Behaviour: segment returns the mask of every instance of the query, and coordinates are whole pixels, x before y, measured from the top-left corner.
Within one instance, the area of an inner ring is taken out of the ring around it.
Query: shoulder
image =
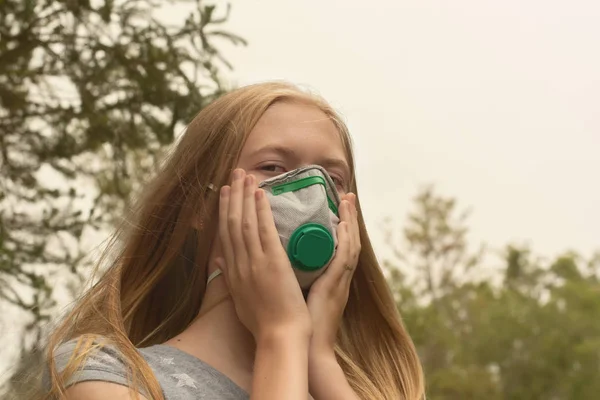
[[[67,389],[67,400],[95,400],[110,398],[127,400],[135,398],[130,389],[130,377],[128,363],[116,347],[101,338],[92,341],[79,338],[65,343],[55,349],[53,357],[58,374],[72,370],[73,360],[78,360],[79,368],[67,378],[64,385]],[[202,398],[247,400],[250,396],[227,377],[207,364],[189,354],[165,345],[155,345],[150,347],[136,349],[150,368],[165,398],[190,399]],[[149,399],[151,396],[140,397],[141,400]]]
[[[77,370],[88,371],[105,372],[125,378],[127,377],[126,368],[126,363],[117,348],[102,337],[94,338],[88,338],[80,337],[69,341],[62,344],[54,350],[53,359],[57,372],[61,373],[73,366],[78,366]]]
[[[125,386],[109,382],[93,381],[88,381],[76,384],[68,388],[65,393],[66,400],[105,400],[108,398],[123,400],[147,400],[147,398],[141,394],[132,394],[130,389]]]
[[[217,399],[234,399],[245,400],[249,398],[248,394],[228,377],[205,362],[177,348],[166,345],[153,345],[155,346],[139,349],[144,357],[152,367],[159,382],[167,398],[190,399],[204,398]]]
[[[126,361],[116,347],[103,337],[90,338],[84,337],[78,337],[62,344],[54,350],[52,361],[58,374],[65,375],[64,386],[67,390],[67,399],[95,400],[112,395],[116,398],[128,399],[130,390],[128,387],[130,383],[130,378]],[[50,383],[49,376],[45,379],[47,387]]]

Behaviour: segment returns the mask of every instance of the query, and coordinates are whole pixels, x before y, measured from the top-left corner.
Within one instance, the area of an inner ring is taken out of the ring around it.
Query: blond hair
[[[186,329],[198,314],[206,287],[208,257],[216,231],[218,195],[209,188],[211,182],[218,188],[226,183],[249,133],[269,106],[280,101],[299,102],[315,106],[331,118],[339,131],[354,177],[354,163],[348,130],[334,110],[321,98],[284,83],[266,83],[248,86],[228,93],[204,108],[193,120],[156,177],[138,200],[128,227],[124,226],[117,231],[113,244],[123,237],[121,248],[109,245],[104,254],[115,258],[95,286],[84,295],[50,338],[47,351],[48,360],[54,360],[54,348],[70,339],[79,337],[78,354],[86,354],[94,348],[94,337],[104,337],[123,354],[131,382],[154,399],[163,399],[162,391],[149,366],[135,348],[163,343]],[[362,216],[359,211],[360,230],[362,249],[339,335],[336,354],[350,384],[360,398],[369,400],[390,399],[418,400],[424,396],[424,383],[421,365],[412,341],[402,323],[368,237]],[[66,369],[60,374],[52,361],[48,364],[51,388],[43,394],[42,398],[59,398],[64,396],[64,382],[85,361],[85,357],[71,357]],[[193,221],[203,217],[203,230],[194,230]],[[354,179],[350,191],[357,192]]]

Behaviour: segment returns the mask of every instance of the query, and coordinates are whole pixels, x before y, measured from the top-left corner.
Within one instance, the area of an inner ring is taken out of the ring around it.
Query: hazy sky
[[[326,97],[346,118],[356,145],[360,195],[365,216],[377,249],[384,250],[377,225],[385,216],[392,216],[401,224],[420,185],[435,183],[443,194],[457,197],[461,205],[473,207],[472,240],[499,247],[510,241],[531,243],[537,252],[550,256],[571,247],[589,254],[600,245],[600,9],[599,1],[483,0],[435,1],[421,0],[339,1],[233,0],[231,19],[226,27],[249,40],[248,48],[222,47],[236,69],[228,75],[239,85],[274,79],[283,79],[310,86]],[[166,18],[178,19],[186,15],[174,6],[163,13]],[[3,334],[18,333],[5,326]]]
[[[235,68],[230,77],[239,85],[274,79],[284,79],[316,89],[345,115],[356,145],[360,195],[371,234],[380,248],[377,225],[388,214],[402,222],[419,187],[434,182],[443,194],[457,197],[461,205],[475,209],[471,219],[472,239],[498,247],[510,241],[531,243],[536,251],[549,256],[570,247],[588,254],[600,245],[600,4],[596,1],[401,1],[233,1],[229,29],[249,40],[248,48],[224,48]]]

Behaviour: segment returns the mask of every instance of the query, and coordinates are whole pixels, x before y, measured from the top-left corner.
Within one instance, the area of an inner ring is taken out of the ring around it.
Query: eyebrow
[[[256,156],[263,153],[276,153],[290,158],[297,159],[299,158],[294,150],[288,147],[283,146],[279,145],[269,145],[258,149],[251,154],[252,158]]]
[[[299,158],[296,152],[291,148],[279,145],[270,145],[260,148],[252,153],[251,154],[252,157],[255,157],[260,154],[270,152],[279,154],[292,159],[298,160]],[[337,158],[327,158],[320,160],[319,164],[324,167],[334,167],[341,168],[349,180],[351,177],[351,172],[348,164],[345,160]]]

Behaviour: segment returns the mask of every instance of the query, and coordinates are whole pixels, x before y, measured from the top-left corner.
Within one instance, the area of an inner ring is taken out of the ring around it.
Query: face
[[[327,115],[314,106],[297,103],[287,103],[281,102],[271,106],[263,115],[250,133],[242,150],[236,167],[245,169],[246,173],[254,175],[258,182],[307,165],[316,164],[326,169],[334,181],[341,197],[347,192],[351,181],[350,172],[340,134],[334,124]],[[220,239],[217,233],[209,259],[208,274],[212,273],[217,268],[214,262],[215,258],[221,255]],[[214,287],[224,283],[215,282]]]
[[[324,167],[335,182],[338,192],[342,195],[347,192],[351,180],[350,172],[340,134],[334,124],[327,115],[314,106],[296,103],[289,103],[281,102],[273,105],[265,112],[249,135],[240,155],[237,167],[242,168],[249,174],[255,175],[258,182],[313,163]]]

